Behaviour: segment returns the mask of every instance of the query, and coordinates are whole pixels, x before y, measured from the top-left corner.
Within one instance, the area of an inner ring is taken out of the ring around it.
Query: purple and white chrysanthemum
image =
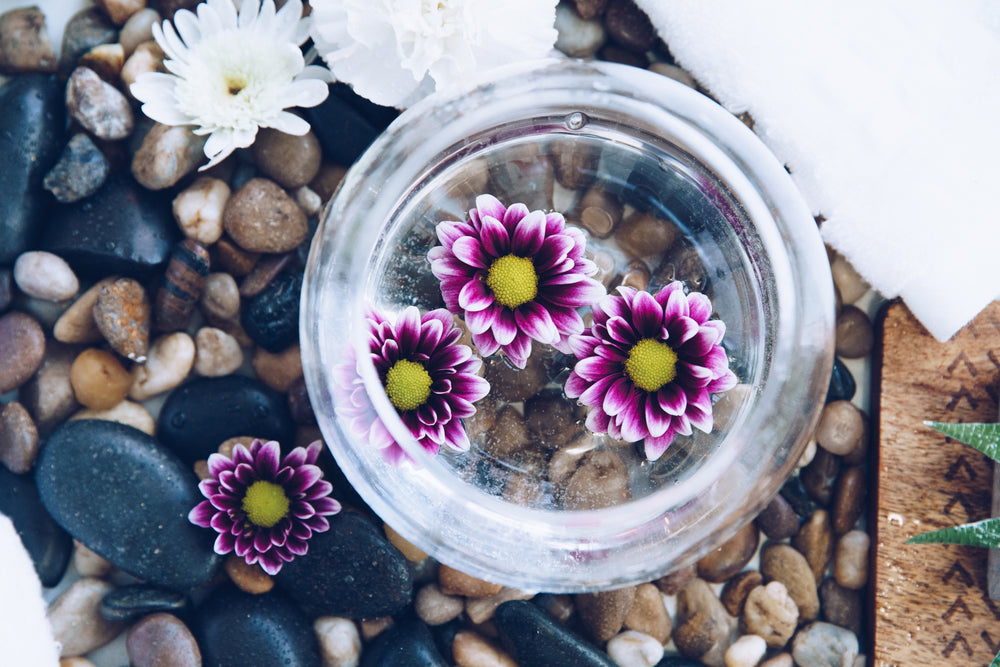
[[[441,244],[429,252],[432,271],[440,281],[445,304],[452,312],[462,314],[481,355],[488,356],[501,349],[516,366],[524,369],[533,341],[560,346],[568,336],[584,332],[583,322],[576,309],[594,302],[606,293],[603,286],[589,276],[597,272],[596,265],[584,258],[585,237],[579,229],[566,226],[562,214],[528,210],[521,202],[507,207],[491,195],[480,195],[466,222],[444,221],[437,224],[437,234]]]
[[[323,443],[317,440],[305,448],[297,446],[281,460],[279,442],[255,439],[248,449],[241,444],[234,446],[231,458],[213,453],[208,460],[209,478],[198,483],[201,493],[207,498],[190,511],[188,518],[195,525],[214,529],[218,534],[213,549],[220,554],[234,552],[248,564],[258,563],[270,575],[278,574],[284,563],[307,553],[308,541],[314,532],[323,532],[329,529],[329,522],[325,517],[339,512],[342,506],[330,496],[333,486],[322,478],[323,472],[316,464]]]
[[[697,291],[685,295],[681,282],[673,282],[655,294],[626,287],[618,287],[619,295],[608,295],[593,307],[594,323],[586,333],[570,338],[570,345],[578,360],[565,386],[566,395],[592,407],[587,419],[588,429],[628,442],[643,440],[648,460],[657,460],[678,435],[691,435],[693,427],[707,433],[713,429],[711,394],[727,391],[737,383],[736,376],[729,370],[727,357],[721,343],[726,328],[722,320],[709,320],[712,310],[710,299]]]
[[[490,384],[476,374],[482,364],[469,347],[458,343],[462,333],[447,310],[436,309],[421,316],[417,308],[411,306],[405,309],[395,322],[376,312],[368,314],[370,355],[389,400],[412,435],[429,454],[436,455],[443,444],[462,452],[471,446],[461,419],[472,416],[477,411],[473,404],[489,392]],[[397,465],[409,457],[387,429],[372,405],[355,364],[350,362],[337,368],[339,384],[347,389],[336,408],[338,416],[347,420],[352,432],[380,450],[390,464]]]

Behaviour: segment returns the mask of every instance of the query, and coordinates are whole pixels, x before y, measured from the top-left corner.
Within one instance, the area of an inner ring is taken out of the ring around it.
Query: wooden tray
[[[922,425],[924,420],[964,422],[997,420],[997,386],[1000,375],[1000,302],[995,302],[949,342],[940,344],[920,325],[901,301],[887,303],[878,319],[873,375],[872,422],[877,431],[875,500],[870,512],[872,546],[868,654],[876,667],[927,665],[987,665],[1000,648],[1000,604],[988,597],[987,550],[949,545],[905,545],[905,539],[925,531],[990,517],[993,465],[985,456]]]

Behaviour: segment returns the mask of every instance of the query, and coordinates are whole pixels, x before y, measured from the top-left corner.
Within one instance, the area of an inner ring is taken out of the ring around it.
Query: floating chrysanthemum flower
[[[303,135],[309,130],[309,123],[284,109],[292,107],[312,107],[323,101],[328,93],[329,72],[321,66],[306,66],[299,46],[308,38],[309,19],[301,19],[301,0],[290,0],[276,13],[273,0],[243,0],[238,15],[232,0],[208,0],[196,6],[197,15],[187,10],[176,11],[173,20],[153,25],[153,36],[166,55],[164,66],[169,73],[154,72],[140,75],[130,89],[133,95],[143,103],[142,111],[153,120],[168,125],[195,125],[195,135],[209,135],[203,150],[210,161],[202,170],[217,164],[237,148],[251,146],[259,127],[270,127],[288,134]]]
[[[467,345],[457,343],[461,334],[448,310],[438,309],[421,316],[416,307],[407,307],[395,322],[373,311],[367,317],[371,358],[389,400],[412,435],[429,454],[436,455],[443,444],[462,452],[471,446],[461,419],[472,416],[477,411],[473,404],[489,392],[489,383],[476,374],[482,363]],[[355,364],[350,362],[337,368],[340,387],[347,388],[336,409],[339,416],[348,420],[352,432],[380,450],[389,462],[395,465],[409,458],[374,410]]]
[[[516,61],[544,57],[552,50],[557,34],[554,25],[556,0],[374,0],[312,0],[313,39],[319,53],[327,62],[337,79],[350,84],[357,93],[379,104],[404,108],[434,90],[466,81],[475,73]]]
[[[516,366],[523,369],[531,352],[531,340],[559,346],[567,336],[584,332],[583,320],[575,309],[594,302],[606,293],[603,286],[591,277],[596,271],[596,265],[584,258],[585,238],[579,229],[566,226],[562,214],[531,211],[521,202],[507,207],[491,195],[480,195],[466,222],[443,221],[437,225],[437,234],[441,244],[428,253],[433,274],[441,281],[442,294],[449,311],[462,314],[481,355],[488,356],[501,349]]]
[[[234,446],[231,459],[219,454],[212,454],[207,461],[211,477],[200,482],[199,489],[207,499],[199,503],[188,515],[192,523],[218,532],[214,548],[219,555],[234,552],[249,564],[258,563],[270,575],[278,574],[284,563],[307,553],[307,542],[314,532],[324,532],[330,528],[326,516],[340,512],[341,505],[329,496],[333,486],[322,478],[323,472],[315,463],[323,446],[319,440],[305,448],[297,446],[281,460],[279,443],[254,440],[248,449],[241,444]]]
[[[711,394],[725,392],[736,384],[736,376],[728,369],[728,359],[721,343],[726,328],[723,321],[709,319],[712,310],[710,299],[696,291],[685,296],[681,282],[672,282],[654,295],[626,287],[618,287],[619,295],[608,295],[593,307],[594,323],[586,333],[570,338],[570,345],[578,359],[565,386],[566,395],[592,407],[587,419],[588,429],[628,442],[644,441],[646,457],[650,460],[658,459],[678,435],[691,435],[693,427],[707,433],[713,426]]]

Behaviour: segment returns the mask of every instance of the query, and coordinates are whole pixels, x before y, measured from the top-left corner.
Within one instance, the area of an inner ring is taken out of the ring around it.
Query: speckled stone
[[[19,402],[13,401],[0,406],[0,463],[7,467],[11,471],[18,474],[26,473],[31,469],[39,448],[39,437],[36,425],[25,407]]]
[[[203,150],[206,138],[194,134],[191,126],[170,126],[157,123],[145,136],[139,149],[134,155],[132,163],[132,173],[137,181],[149,190],[161,190],[177,184],[183,177],[192,172],[206,159]]]
[[[799,518],[784,497],[779,494],[775,496],[756,519],[756,523],[769,539],[779,541],[795,535],[799,529]]]
[[[754,522],[750,522],[719,547],[702,558],[697,564],[698,574],[701,578],[712,583],[722,583],[741,570],[753,556],[759,543],[759,530]]]
[[[233,336],[217,328],[211,327],[203,327],[196,332],[195,340],[196,352],[194,364],[195,373],[204,377],[220,377],[230,375],[240,368],[243,363],[243,353],[239,344]]]
[[[95,322],[105,339],[117,353],[128,359],[138,362],[144,362],[148,353],[151,319],[151,307],[145,291],[138,281],[128,278],[122,278],[103,288],[95,304],[93,312]]]
[[[32,72],[55,72],[59,64],[47,30],[45,14],[36,5],[8,10],[0,15],[0,74],[18,74]]]
[[[15,311],[0,317],[0,357],[4,362],[0,367],[0,395],[19,387],[32,377],[41,364],[44,356],[46,344],[44,333],[38,322],[28,315]]]
[[[118,84],[125,57],[122,44],[104,44],[93,47],[79,59],[78,66],[93,70],[100,78],[114,86]]]
[[[636,587],[635,598],[626,615],[623,622],[623,628],[640,632],[654,638],[663,645],[668,641],[672,630],[672,620],[667,610],[662,596],[658,588],[649,582]]]
[[[408,618],[402,620],[379,634],[375,640],[366,645],[362,653],[361,667],[408,667],[417,665],[429,667],[445,667],[450,663],[443,659],[427,626],[419,620]]]
[[[231,274],[221,273],[210,273],[206,278],[201,300],[199,305],[207,318],[218,320],[228,320],[238,317],[240,308],[240,296],[236,282]]]
[[[257,564],[250,565],[242,558],[233,553],[225,559],[224,568],[231,581],[242,591],[256,595],[266,593],[274,588],[274,580]]]
[[[190,610],[191,600],[184,594],[143,584],[134,584],[117,588],[104,595],[100,606],[101,615],[108,620],[117,621],[130,621],[155,612],[168,612],[174,614],[180,614]]]
[[[48,612],[48,618],[51,625],[54,639],[61,645],[60,655],[64,657],[84,655],[108,643],[126,628],[123,623],[109,621],[103,618],[99,612],[102,597],[113,589],[113,585],[98,579],[88,577],[77,580],[52,603]]]
[[[214,243],[221,237],[223,229],[222,220],[222,213],[231,193],[229,186],[222,180],[206,176],[202,176],[175,197],[172,206],[174,217],[187,237],[206,245]]]
[[[282,253],[292,250],[305,240],[308,234],[308,225],[304,214],[295,202],[279,185],[268,179],[254,178],[235,191],[227,201],[223,214],[223,226],[226,232],[240,247],[251,252]]]
[[[841,471],[835,485],[831,507],[831,522],[835,534],[841,535],[852,529],[860,518],[862,514],[867,491],[865,475],[862,466],[852,466]]]
[[[656,32],[645,12],[638,8],[632,0],[609,0],[604,15],[604,24],[611,39],[622,48],[637,53],[643,53],[652,47],[656,38]]]
[[[284,188],[293,189],[306,185],[314,179],[321,165],[322,153],[319,141],[314,132],[310,131],[300,136],[286,134],[270,128],[264,128],[259,133],[253,145],[253,153],[258,169]]]
[[[800,620],[807,621],[815,619],[819,611],[819,602],[815,577],[805,557],[792,547],[784,544],[770,544],[762,550],[760,570],[767,582],[778,581],[783,584],[798,607]]]
[[[608,656],[574,633],[560,625],[539,608],[529,602],[516,600],[503,603],[496,610],[495,623],[504,646],[521,667],[614,667],[615,663]]]
[[[46,175],[43,182],[45,189],[52,193],[55,198],[62,203],[71,203],[90,196],[99,189],[106,179],[110,168],[106,157],[94,144],[88,135],[79,132],[71,138],[56,163]]]
[[[296,271],[287,271],[277,277],[260,293],[245,303],[240,320],[245,331],[257,345],[270,352],[277,353],[289,347],[298,340],[300,295],[302,284],[302,274]]]
[[[810,566],[817,581],[821,579],[833,557],[834,549],[834,541],[829,514],[825,510],[819,509],[806,521],[802,525],[799,531],[791,542],[792,546],[803,554]]]
[[[36,373],[21,388],[19,394],[20,399],[34,419],[40,435],[44,437],[57,425],[67,418],[78,406],[69,377],[71,365],[79,351],[78,347],[64,345],[51,340],[47,341],[45,355]]]
[[[157,328],[162,331],[184,330],[188,327],[195,307],[202,294],[204,283],[210,267],[210,257],[208,251],[197,241],[187,238],[174,246],[162,283],[157,292],[154,307],[155,320]]]
[[[114,43],[117,38],[118,31],[108,18],[107,14],[97,7],[90,7],[74,14],[67,24],[64,31],[60,57],[60,68],[68,73],[74,68],[79,57],[95,46],[106,43]]]
[[[155,613],[142,619],[129,630],[126,641],[126,647],[131,667],[201,667],[203,663],[201,653],[195,638],[185,624],[174,615],[166,613]]]
[[[97,138],[107,140],[118,140],[129,136],[133,130],[135,121],[131,106],[123,94],[99,77],[96,72],[86,67],[77,67],[73,72],[67,84],[66,102],[69,115]]]

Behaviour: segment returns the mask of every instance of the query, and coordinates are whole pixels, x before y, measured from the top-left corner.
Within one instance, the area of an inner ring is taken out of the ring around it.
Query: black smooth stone
[[[304,115],[321,144],[325,158],[339,164],[350,165],[364,152],[380,133],[381,129],[356,108],[340,88],[331,87],[330,93],[324,102],[317,106],[303,110]]]
[[[56,521],[80,542],[118,567],[152,585],[180,591],[192,589],[208,582],[221,565],[221,558],[213,552],[215,532],[192,525],[187,517],[189,511],[204,498],[198,490],[198,480],[191,468],[153,438],[138,429],[118,423],[100,420],[67,421],[53,431],[42,449],[37,463],[36,478],[42,502]]]
[[[157,427],[157,438],[188,464],[209,457],[226,439],[237,436],[249,436],[267,440],[276,440],[283,445],[284,451],[290,451],[294,437],[294,425],[284,396],[256,380],[239,374],[218,378],[199,378],[182,385],[171,392],[162,406]]]
[[[105,595],[101,602],[100,613],[105,619],[113,621],[129,621],[156,612],[165,612],[179,616],[184,614],[191,606],[190,599],[182,593],[142,584],[136,584],[116,588]]]
[[[402,620],[383,632],[370,644],[365,647],[362,656],[361,667],[446,667],[449,663],[443,659],[426,624],[413,617]]]
[[[145,280],[164,271],[174,243],[179,240],[180,232],[171,212],[170,200],[161,192],[150,192],[139,186],[128,171],[118,171],[109,175],[104,184],[91,196],[71,204],[57,204],[52,207],[51,215],[41,242],[41,248],[64,258],[80,276],[97,279],[114,274]]]
[[[496,610],[494,620],[504,646],[521,667],[615,667],[615,663],[604,653],[574,633],[566,629],[530,601],[516,600],[503,603]]]
[[[654,667],[707,667],[704,663],[684,657],[678,656],[666,656]]]
[[[429,627],[436,646],[441,655],[449,656],[453,655],[452,648],[455,636],[459,632],[466,629],[466,623],[463,618],[459,617],[442,624]]]
[[[14,298],[14,285],[12,276],[12,272],[10,268],[0,268],[0,314],[6,311],[10,306]]]
[[[298,340],[300,295],[303,279],[302,274],[297,272],[285,272],[273,279],[264,290],[250,300],[242,310],[241,322],[246,332],[257,345],[272,353],[276,353],[288,348]]]
[[[91,195],[105,182],[109,171],[109,164],[104,155],[86,134],[80,133],[72,137],[61,154],[58,161],[44,178],[44,186],[61,203],[71,203]]]
[[[810,497],[804,486],[800,476],[796,475],[788,480],[779,491],[780,495],[788,502],[795,514],[804,519],[808,519],[817,508],[816,504]]]
[[[840,359],[835,357],[826,402],[828,403],[840,400],[851,400],[856,392],[856,382],[846,365]]]
[[[355,619],[377,617],[397,614],[410,604],[412,597],[412,575],[405,557],[385,539],[381,532],[366,518],[354,511],[344,511],[330,518],[330,530],[313,535],[309,542],[307,554],[285,564],[276,577],[276,584],[295,601],[310,616],[332,615]]]
[[[118,31],[110,20],[107,14],[98,7],[91,7],[75,13],[66,25],[61,46],[60,63],[60,69],[66,73],[74,69],[79,58],[94,47],[103,44],[115,43],[118,39]]]
[[[73,549],[71,536],[52,519],[42,502],[31,474],[17,475],[0,465],[0,513],[9,517],[33,563],[42,585],[50,588],[60,581],[68,565]]]
[[[45,223],[52,198],[42,188],[43,177],[56,161],[65,142],[65,114],[64,89],[55,75],[30,74],[14,77],[0,88],[0,265],[11,264],[18,255],[34,247]]]
[[[251,665],[293,667],[319,667],[322,663],[319,646],[310,621],[291,601],[274,591],[260,595],[247,594],[228,584],[215,590],[196,611],[191,627],[197,639],[205,667],[246,667]]]

